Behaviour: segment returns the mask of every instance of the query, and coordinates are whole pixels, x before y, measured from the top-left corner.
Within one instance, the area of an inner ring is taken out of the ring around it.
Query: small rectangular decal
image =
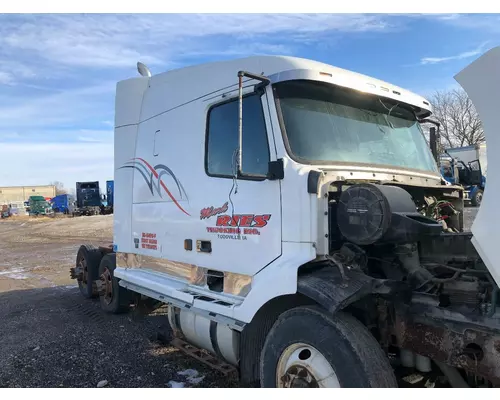
[[[157,244],[156,233],[147,233],[143,232],[141,236],[141,248],[145,249],[156,250],[157,250]]]

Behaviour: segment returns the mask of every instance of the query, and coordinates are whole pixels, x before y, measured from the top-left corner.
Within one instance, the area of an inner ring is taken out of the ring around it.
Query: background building
[[[0,205],[7,204],[18,203],[22,203],[28,200],[30,196],[35,196],[33,195],[42,196],[48,198],[55,197],[56,193],[56,185],[44,185],[42,186],[22,186],[0,187]]]

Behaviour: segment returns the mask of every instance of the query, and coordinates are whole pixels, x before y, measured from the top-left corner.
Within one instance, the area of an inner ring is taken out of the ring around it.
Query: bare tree
[[[56,195],[66,194],[68,193],[62,182],[56,181],[54,181],[50,183],[50,185],[54,185],[56,188]]]
[[[433,96],[431,100],[434,110],[434,117],[441,125],[440,130],[442,141],[442,145],[446,147],[459,147],[477,144],[485,140],[483,128],[481,122],[472,102],[463,89],[455,89],[447,91],[439,91]]]

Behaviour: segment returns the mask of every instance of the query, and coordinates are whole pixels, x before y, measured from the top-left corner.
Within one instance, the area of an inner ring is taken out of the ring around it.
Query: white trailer
[[[499,266],[488,244],[481,248],[482,258],[471,243],[472,234],[463,232],[463,193],[460,187],[445,184],[427,146],[418,120],[431,116],[431,105],[424,98],[391,84],[314,61],[290,57],[258,56],[179,69],[152,76],[144,65],[138,64],[142,76],[119,82],[116,91],[115,136],[115,198],[113,247],[105,248],[80,247],[73,273],[85,297],[99,296],[103,310],[119,313],[142,301],[167,305],[173,344],[223,372],[236,372],[242,382],[267,387],[393,387],[405,382],[403,378],[414,372],[428,377],[420,383],[435,382],[436,373],[446,376],[451,386],[500,385],[500,323],[498,305]]]

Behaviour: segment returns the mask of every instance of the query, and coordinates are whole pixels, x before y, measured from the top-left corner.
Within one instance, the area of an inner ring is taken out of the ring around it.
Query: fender
[[[375,293],[389,293],[391,289],[386,283],[389,281],[375,279],[366,275],[361,270],[345,270],[345,276],[343,277],[338,268],[334,266],[327,265],[320,269],[303,273],[298,278],[297,292],[315,301],[331,313],[334,313],[340,310],[366,296]]]

